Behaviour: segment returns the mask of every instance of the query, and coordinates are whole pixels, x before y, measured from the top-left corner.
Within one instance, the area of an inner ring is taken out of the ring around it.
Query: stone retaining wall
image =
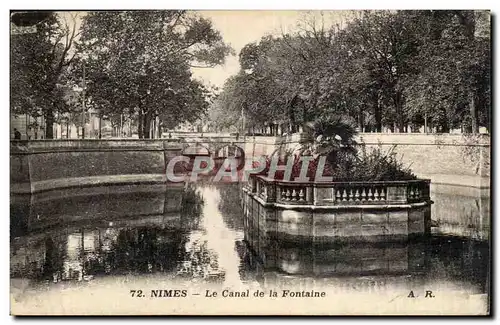
[[[11,193],[33,193],[56,188],[96,185],[136,183],[152,183],[164,181],[166,162],[174,156],[180,154],[181,148],[178,144],[169,141],[155,140],[73,140],[60,141],[43,140],[39,141],[11,141],[10,166]]]
[[[11,141],[10,170],[11,193],[32,193],[54,188],[84,185],[97,185],[148,182],[152,183],[165,181],[165,166],[172,157],[180,155],[184,146],[195,145],[184,138],[184,143],[179,143],[180,139],[163,139],[145,140],[133,139],[99,140],[94,139],[80,140],[57,140]],[[393,145],[397,156],[421,178],[430,178],[433,184],[466,185],[479,188],[490,188],[490,140],[488,135],[477,136],[422,134],[393,134],[361,133],[358,140],[368,148],[378,147],[388,151]],[[206,139],[212,146],[235,145],[244,149],[246,157],[272,154],[278,148],[294,148],[300,143],[302,136],[297,133],[285,137],[247,136],[237,139],[224,138],[224,143],[216,144],[214,139]]]
[[[477,177],[490,177],[490,138],[486,135],[470,136],[450,134],[433,135],[421,134],[374,134],[366,133],[359,136],[359,142],[371,148],[378,147],[387,150],[395,145],[395,151],[405,164],[409,165],[415,173],[424,175],[433,174],[462,175]]]
[[[490,138],[488,134],[472,135],[450,134],[382,133],[360,133],[355,141],[369,149],[379,148],[384,151],[394,150],[396,156],[420,178],[428,178],[435,184],[459,185],[480,188],[490,188]],[[302,138],[297,133],[278,140],[276,147],[281,143],[283,148],[290,149],[297,148]]]

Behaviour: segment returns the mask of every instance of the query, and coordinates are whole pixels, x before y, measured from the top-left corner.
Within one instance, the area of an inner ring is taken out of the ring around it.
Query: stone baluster
[[[292,189],[291,197],[291,201],[296,201],[296,196],[297,194],[295,189],[296,188]]]
[[[339,190],[338,189],[336,190],[335,201],[340,201],[341,199],[341,195]]]
[[[347,193],[345,187],[342,194],[342,200],[343,202],[347,201]]]
[[[380,199],[381,201],[385,201],[386,199],[386,195],[384,189],[385,188],[382,188],[380,194]]]
[[[360,201],[360,195],[359,190],[357,187],[355,194],[355,201]]]
[[[351,188],[349,193],[349,197],[348,200],[350,201],[354,201],[354,196],[353,189]]]
[[[379,193],[377,188],[374,188],[374,196],[373,194],[374,198],[374,201],[379,201]]]
[[[365,201],[366,198],[366,194],[365,189],[363,186],[360,198],[361,201]]]
[[[299,194],[299,201],[305,201],[305,193],[303,188],[301,188]]]
[[[372,194],[373,196],[371,188],[369,188],[367,196],[367,200],[370,201],[374,200],[372,198]]]

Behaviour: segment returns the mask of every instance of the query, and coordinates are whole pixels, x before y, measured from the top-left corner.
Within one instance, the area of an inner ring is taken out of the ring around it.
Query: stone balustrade
[[[270,179],[261,175],[251,175],[250,180],[246,186],[247,191],[251,193],[255,193],[261,200],[267,203],[274,203],[292,205],[330,206],[355,205],[383,205],[417,203],[421,202],[424,203],[430,201],[430,180],[424,179],[401,181],[348,182],[331,182],[325,183],[303,182],[287,181]]]
[[[260,175],[250,175],[249,182],[242,187],[242,204],[244,211],[245,226],[254,229],[261,236],[269,236],[281,242],[295,242],[303,244],[307,242],[322,243],[352,241],[370,242],[407,240],[409,236],[424,236],[430,234],[430,207],[433,202],[430,197],[430,181],[426,179],[399,181],[351,182],[301,182],[277,180]],[[253,242],[252,236],[246,236],[252,246],[261,245],[261,241]]]

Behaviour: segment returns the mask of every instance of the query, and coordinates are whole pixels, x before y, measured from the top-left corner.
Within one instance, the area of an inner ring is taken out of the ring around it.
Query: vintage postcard
[[[491,83],[491,16],[488,10],[233,11],[183,10],[46,11],[10,11],[10,313],[15,316],[36,315],[469,315],[491,315],[490,185]]]

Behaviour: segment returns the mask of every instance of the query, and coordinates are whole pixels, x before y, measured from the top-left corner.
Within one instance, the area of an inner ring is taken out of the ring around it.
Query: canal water
[[[417,313],[431,311],[432,303],[421,310],[408,307],[408,299],[440,298],[459,299],[452,311],[468,313],[484,313],[488,307],[489,285],[489,197],[460,193],[456,188],[432,193],[434,226],[431,238],[394,243],[348,244],[323,246],[290,244],[274,242],[271,236],[260,235],[258,247],[251,247],[246,239],[256,235],[252,229],[246,229],[241,205],[239,184],[197,184],[170,185],[137,185],[52,191],[30,196],[12,196],[10,210],[10,255],[11,295],[15,301],[42,308],[44,300],[76,299],[91,287],[93,293],[124,289],[112,297],[128,296],[131,287],[146,291],[159,287],[188,289],[190,295],[205,296],[208,288],[229,295],[249,292],[274,290],[281,296],[284,290],[298,292],[315,290],[339,298],[331,313],[378,313],[352,303],[342,305],[342,297],[371,297],[396,305],[394,313],[404,313],[406,308]],[[472,310],[458,309],[460,302]]]

